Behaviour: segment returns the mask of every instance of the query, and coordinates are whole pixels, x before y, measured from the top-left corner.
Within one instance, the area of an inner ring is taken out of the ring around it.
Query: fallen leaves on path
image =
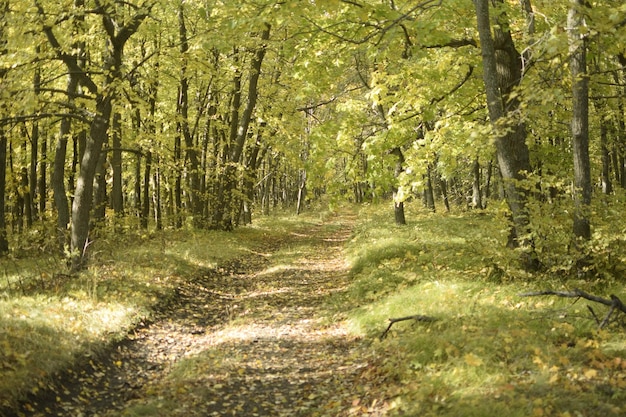
[[[371,378],[373,361],[367,354],[362,341],[349,334],[341,321],[328,317],[327,297],[346,288],[348,276],[341,247],[349,232],[348,224],[330,231],[320,225],[290,235],[282,242],[274,242],[269,254],[243,259],[226,266],[220,271],[209,271],[192,279],[178,290],[178,297],[155,323],[137,330],[113,349],[106,357],[95,360],[76,374],[69,373],[65,390],[53,398],[44,398],[25,407],[24,415],[95,416],[115,415],[188,416],[384,416],[388,407],[380,386],[383,381]],[[288,256],[282,256],[277,244],[285,250],[297,248]]]

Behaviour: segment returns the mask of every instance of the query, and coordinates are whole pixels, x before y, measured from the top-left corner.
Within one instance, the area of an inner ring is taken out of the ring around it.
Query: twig
[[[600,323],[601,323],[599,319],[595,313],[592,307],[588,305],[587,307],[591,313],[594,318],[596,322],[596,324],[600,325]]]
[[[438,319],[430,316],[420,315],[413,315],[397,318],[389,318],[389,324],[385,331],[384,331],[380,337],[380,341],[384,339],[390,330],[393,324],[399,322],[403,321],[412,320],[424,322],[432,322]]]

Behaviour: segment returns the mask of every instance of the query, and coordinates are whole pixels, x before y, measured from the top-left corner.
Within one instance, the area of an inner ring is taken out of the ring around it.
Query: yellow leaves
[[[588,369],[590,368],[583,370],[583,374],[586,379],[593,379],[597,377],[598,375],[598,371],[595,369]]]
[[[466,364],[473,367],[477,367],[483,365],[483,360],[479,357],[472,353],[467,353],[469,354],[464,355],[463,359]]]

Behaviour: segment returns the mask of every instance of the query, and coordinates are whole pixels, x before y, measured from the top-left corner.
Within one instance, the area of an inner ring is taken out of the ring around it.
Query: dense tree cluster
[[[526,268],[536,268],[542,260],[540,239],[552,228],[536,220],[569,213],[571,240],[579,250],[579,266],[585,266],[583,243],[591,238],[593,195],[606,194],[608,204],[622,196],[626,183],[626,7],[622,2],[462,0],[244,0],[235,2],[214,0],[99,0],[23,1],[1,0],[0,50],[0,250],[5,253],[31,230],[42,230],[54,223],[57,244],[70,258],[73,268],[81,268],[89,242],[100,227],[131,228],[191,227],[228,230],[252,221],[252,210],[294,205],[301,210],[309,194],[325,193],[359,202],[393,196],[398,224],[404,222],[403,202],[419,198],[433,211],[436,203],[483,209],[490,200],[504,201],[510,225],[509,246],[520,249]]]

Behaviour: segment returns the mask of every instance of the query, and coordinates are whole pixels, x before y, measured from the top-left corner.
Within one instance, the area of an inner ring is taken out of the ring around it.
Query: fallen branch
[[[604,328],[609,322],[612,315],[615,310],[621,311],[622,313],[626,314],[626,307],[618,297],[612,294],[611,293],[610,298],[605,298],[593,295],[579,289],[575,289],[572,291],[567,292],[563,291],[555,291],[549,290],[523,293],[518,295],[525,297],[528,296],[535,296],[554,295],[560,297],[581,299],[581,298],[608,306],[610,309],[605,317],[601,322],[599,319],[590,307],[588,307],[599,326],[600,329]]]
[[[410,320],[414,320],[420,322],[432,322],[438,319],[430,316],[420,315],[413,315],[397,318],[389,318],[389,324],[385,331],[384,331],[380,337],[380,340],[383,340],[387,335],[393,325],[398,322]]]

